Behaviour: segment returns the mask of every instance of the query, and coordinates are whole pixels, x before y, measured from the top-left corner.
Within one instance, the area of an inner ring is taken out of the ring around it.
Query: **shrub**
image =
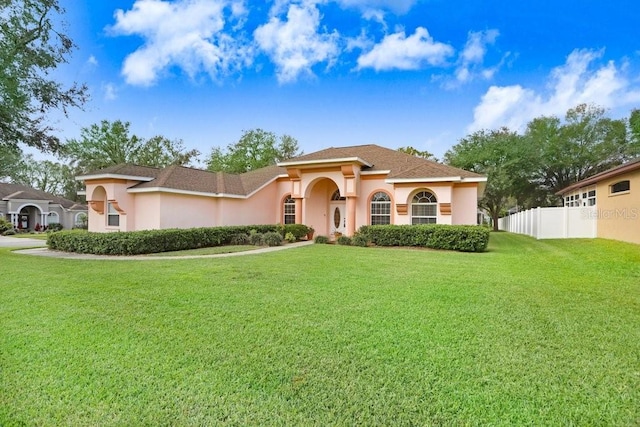
[[[13,230],[13,226],[11,222],[7,221],[5,218],[1,217],[0,218],[0,234],[2,234],[9,230]]]
[[[330,240],[328,236],[319,235],[315,237],[315,240],[314,240],[316,244],[327,244],[331,241]]]
[[[282,235],[278,232],[267,232],[262,236],[263,238],[263,242],[268,246],[281,246],[283,241]]]
[[[489,236],[489,230],[483,227],[475,226],[466,226],[435,224],[427,225],[386,225],[362,226],[359,231],[361,235],[372,243],[379,246],[418,246],[436,249],[453,250],[467,252],[481,252],[485,250],[488,244]]]
[[[250,244],[257,246],[262,246],[265,244],[264,241],[263,234],[255,232],[255,230],[250,230],[252,231],[249,235],[249,240]]]
[[[294,243],[297,240],[293,233],[289,232],[287,232],[284,239],[288,242],[290,243]]]
[[[249,244],[250,240],[249,237],[250,236],[245,233],[237,233],[239,234],[234,234],[231,239],[230,242],[231,245],[245,245]]]
[[[273,232],[278,233],[276,225],[256,225],[251,226],[214,227],[204,228],[151,230],[128,232],[100,233],[88,232],[84,230],[67,230],[48,234],[47,244],[50,249],[70,252],[87,253],[102,255],[132,255],[192,249],[203,247],[210,247],[230,244],[233,237],[242,234],[248,235],[251,231],[262,239],[262,233]]]
[[[49,223],[47,227],[47,231],[55,232],[63,230],[63,225],[59,223]]]
[[[353,240],[349,237],[344,235],[342,235],[337,239],[337,243],[340,245],[351,245],[352,241]]]
[[[295,236],[296,240],[301,240],[306,237],[309,232],[313,229],[303,224],[285,224],[284,227],[284,232],[283,236],[286,236],[287,233],[291,233]]]
[[[4,235],[2,236],[8,236],[17,234],[16,233],[16,231],[12,228],[7,230],[6,230],[0,234]]]
[[[356,233],[352,239],[351,238],[351,243],[353,246],[366,247],[368,246],[369,242],[365,236],[360,233]]]

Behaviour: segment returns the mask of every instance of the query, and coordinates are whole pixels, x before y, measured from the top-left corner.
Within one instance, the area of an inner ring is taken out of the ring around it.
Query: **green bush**
[[[417,246],[437,249],[467,252],[481,252],[485,250],[488,244],[490,232],[487,228],[476,226],[448,225],[437,224],[427,225],[386,225],[364,226],[360,228],[359,233],[370,242],[379,246]]]
[[[233,235],[230,241],[231,246],[232,245],[248,245],[250,242],[249,235],[248,235],[244,233],[239,233],[234,235]]]
[[[369,243],[368,239],[363,235],[360,233],[356,233],[351,240],[351,244],[354,246],[365,247],[367,247]]]
[[[343,235],[337,239],[337,243],[340,245],[344,245],[348,246],[351,245],[352,241],[352,240],[350,237]]]
[[[287,233],[291,233],[298,241],[306,237],[309,232],[313,229],[303,224],[285,224],[284,227],[284,232],[283,236],[286,236]]]
[[[49,223],[47,227],[47,231],[56,232],[63,230],[63,225],[59,223]]]
[[[8,236],[17,234],[16,233],[16,231],[12,228],[7,230],[6,230],[0,234],[4,235],[2,236]]]
[[[292,243],[296,242],[297,239],[296,238],[293,233],[289,232],[287,232],[284,238],[287,242]]]
[[[271,247],[272,246],[281,246],[283,241],[283,239],[282,235],[278,232],[267,232],[263,236],[262,235],[264,244]]]
[[[314,240],[316,244],[327,244],[331,241],[330,240],[328,236],[319,235],[315,237],[315,240]]]
[[[234,236],[252,233],[262,237],[262,233],[272,232],[279,233],[277,225],[254,225],[250,226],[239,226],[181,229],[152,230],[128,232],[100,233],[88,232],[84,230],[67,230],[48,234],[47,244],[50,249],[69,252],[88,253],[103,255],[132,255],[184,250],[225,245],[230,244]]]
[[[261,233],[254,232],[254,230],[250,230],[252,231],[249,235],[249,240],[250,244],[257,246],[262,246],[265,244],[264,241],[264,235]]]
[[[13,230],[13,226],[11,222],[2,217],[0,217],[0,234],[2,234],[9,230]]]

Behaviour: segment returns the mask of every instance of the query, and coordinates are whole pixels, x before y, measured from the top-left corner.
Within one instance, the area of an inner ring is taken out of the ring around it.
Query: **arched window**
[[[332,194],[331,199],[333,201],[337,201],[346,200],[346,198],[345,197],[341,197],[339,190],[334,190],[336,191]]]
[[[291,196],[287,196],[287,197],[284,201],[284,206],[283,208],[284,216],[283,220],[284,224],[295,224],[296,215],[295,208],[295,200]]]
[[[428,191],[420,191],[413,197],[411,205],[411,224],[435,224],[437,221],[437,200],[434,194]]]
[[[370,225],[385,225],[391,223],[391,200],[388,194],[384,192],[376,192],[371,199],[370,212]]]
[[[630,182],[629,180],[625,180],[616,183],[610,186],[610,190],[611,194],[613,194],[623,192],[630,191]]]
[[[47,224],[60,223],[60,218],[57,212],[49,212],[47,220]]]

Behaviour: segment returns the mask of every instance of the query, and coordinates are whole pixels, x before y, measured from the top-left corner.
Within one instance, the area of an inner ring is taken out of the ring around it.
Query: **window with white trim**
[[[437,221],[437,200],[434,194],[428,191],[420,191],[413,197],[411,205],[411,225],[420,224],[435,224]]]
[[[286,224],[295,224],[295,200],[289,195],[285,200],[283,210],[284,214],[283,223]]]
[[[119,213],[112,204],[113,203],[107,202],[107,225],[115,227],[119,226]]]
[[[376,192],[373,196],[371,200],[370,211],[370,225],[386,225],[391,223],[391,201],[390,197],[387,193],[383,192]]]
[[[49,212],[47,219],[47,224],[60,223],[60,218],[57,212]]]

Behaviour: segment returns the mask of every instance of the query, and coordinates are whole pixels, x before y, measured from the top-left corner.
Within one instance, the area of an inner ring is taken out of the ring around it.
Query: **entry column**
[[[355,234],[356,216],[356,208],[357,202],[356,204],[357,198],[355,197],[346,197],[346,229],[345,231],[347,236],[352,236]]]

